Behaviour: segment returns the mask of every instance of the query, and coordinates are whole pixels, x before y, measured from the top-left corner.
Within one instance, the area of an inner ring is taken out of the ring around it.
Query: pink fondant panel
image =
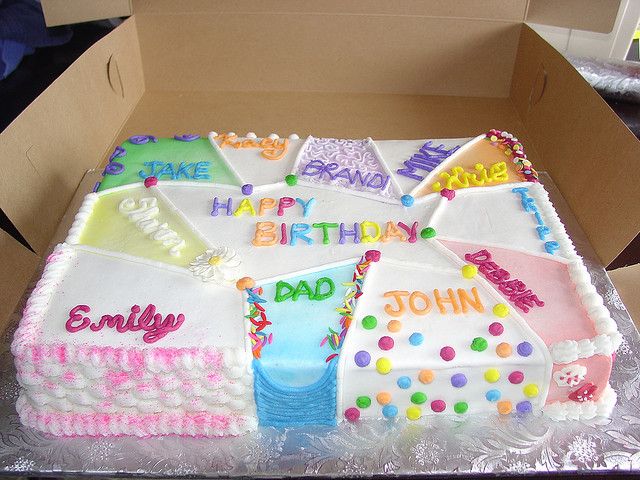
[[[570,401],[568,395],[579,388],[579,386],[588,383],[592,383],[598,387],[594,394],[594,401],[598,400],[608,383],[613,362],[611,356],[595,355],[589,358],[578,360],[569,364],[553,364],[552,375],[557,371],[561,370],[569,365],[580,365],[587,368],[587,372],[584,380],[577,385],[572,387],[560,387],[552,378],[549,390],[546,403],[558,401]]]

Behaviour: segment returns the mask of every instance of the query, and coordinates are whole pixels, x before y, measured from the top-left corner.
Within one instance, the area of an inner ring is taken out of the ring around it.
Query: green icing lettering
[[[314,294],[312,290],[306,281],[302,280],[298,284],[293,294],[292,299],[294,301],[298,301],[299,297],[303,295],[307,296],[310,300],[314,300]]]
[[[309,300],[321,301],[333,296],[335,289],[335,284],[329,277],[321,277],[316,282],[315,287],[315,291],[311,289],[307,281],[303,280],[300,281],[295,288],[289,283],[281,280],[276,283],[276,289],[275,302],[281,302],[289,299],[296,301],[302,296],[307,296]]]
[[[276,284],[276,289],[275,302],[281,302],[291,298],[294,292],[294,289],[292,285],[284,281],[278,281]]]
[[[326,277],[322,277],[317,280],[316,284],[314,300],[319,301],[325,300],[333,295],[335,291],[335,284],[330,278]],[[322,288],[325,284],[328,288],[327,292],[322,293]]]

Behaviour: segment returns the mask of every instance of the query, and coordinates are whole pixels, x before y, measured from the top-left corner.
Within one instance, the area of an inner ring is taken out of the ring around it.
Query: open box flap
[[[144,82],[134,18],[129,20],[95,44],[76,61],[0,134],[0,166],[2,170],[0,177],[0,207],[38,255],[43,254],[82,177],[87,170],[95,167],[102,161],[114,137],[144,92]]]
[[[131,0],[40,0],[42,7],[46,25],[50,27],[105,19],[117,17],[122,17],[131,15]]]
[[[610,33],[614,26],[621,0],[529,0],[526,16],[526,21],[534,23],[604,33]]]
[[[629,312],[636,325],[640,329],[640,297],[638,294],[638,285],[640,285],[640,264],[629,266],[610,271],[608,273],[618,292],[626,308]]]
[[[640,154],[640,142],[603,100],[571,66],[568,61],[529,27],[523,26],[512,84],[511,97],[545,167],[560,189],[603,264],[607,265],[636,237],[640,223],[640,191],[634,169]]]

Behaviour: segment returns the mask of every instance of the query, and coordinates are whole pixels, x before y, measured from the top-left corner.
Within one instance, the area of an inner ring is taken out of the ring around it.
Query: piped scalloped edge
[[[79,240],[88,220],[92,214],[95,204],[98,200],[100,194],[93,192],[86,195],[83,200],[82,204],[75,216],[71,227],[64,242],[70,245],[75,245],[79,243]]]
[[[609,418],[617,402],[617,394],[608,383],[605,389],[597,401],[575,402],[576,401],[554,402],[545,405],[542,411],[544,415],[555,421],[574,420],[588,421],[599,418]]]

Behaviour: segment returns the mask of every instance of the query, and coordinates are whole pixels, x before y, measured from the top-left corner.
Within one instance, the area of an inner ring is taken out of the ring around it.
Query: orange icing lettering
[[[257,222],[256,225],[255,235],[252,244],[256,246],[270,246],[276,244],[277,240],[276,230],[276,226],[274,222]]]
[[[381,241],[386,243],[390,241],[392,237],[396,237],[401,241],[406,241],[407,238],[397,226],[394,222],[388,221],[386,224],[386,229],[384,234],[380,238]]]
[[[388,291],[383,294],[384,297],[393,297],[397,304],[398,308],[395,310],[393,309],[391,304],[386,304],[384,307],[385,312],[389,315],[395,317],[400,317],[405,313],[406,309],[402,297],[410,296],[408,291],[397,291]]]
[[[457,289],[457,291],[460,301],[461,306],[463,313],[467,313],[470,306],[480,313],[484,313],[484,307],[479,297],[477,289],[474,287],[471,288],[471,293],[473,296],[472,300],[467,291],[463,289]]]
[[[266,210],[270,210],[274,208],[275,208],[276,204],[277,204],[275,199],[267,197],[260,199],[259,206],[259,210],[258,214],[259,216],[263,216],[264,215]]]
[[[417,315],[424,315],[430,312],[432,307],[431,302],[426,294],[419,291],[415,291],[410,294],[409,300],[409,306],[412,312]],[[425,306],[419,309],[416,304],[416,299],[421,299]]]
[[[266,137],[260,140],[260,142],[253,139],[238,140],[237,135],[221,134],[214,138],[220,141],[220,147],[221,149],[227,146],[238,149],[241,148],[257,148],[261,149],[261,156],[268,160],[278,160],[284,157],[289,144],[289,139],[274,139]]]
[[[450,287],[447,291],[447,297],[442,297],[438,289],[434,289],[434,294],[435,300],[441,314],[446,314],[447,310],[445,306],[447,304],[451,304],[454,314],[460,314],[461,310],[456,299],[454,291]]]

